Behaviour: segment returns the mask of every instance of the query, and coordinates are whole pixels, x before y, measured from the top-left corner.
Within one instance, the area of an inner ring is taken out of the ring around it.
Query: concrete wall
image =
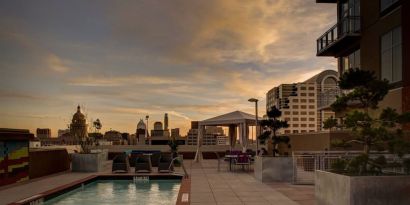
[[[353,177],[317,170],[315,173],[315,194],[317,202],[316,205],[344,205],[348,204],[353,205],[406,205],[410,204],[410,176],[361,176]]]
[[[29,175],[30,179],[36,178],[60,172],[70,170],[70,161],[69,156],[66,149],[56,149],[52,150],[36,149],[30,149],[29,160]]]
[[[102,171],[104,158],[104,154],[100,153],[96,154],[96,153],[92,154],[72,154],[72,171],[77,172],[95,172]]]
[[[292,182],[293,176],[293,161],[292,157],[256,157],[255,159],[254,170],[254,174],[255,178],[263,182]]]

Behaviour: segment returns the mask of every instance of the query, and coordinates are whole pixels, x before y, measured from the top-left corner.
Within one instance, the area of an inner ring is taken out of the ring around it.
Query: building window
[[[341,71],[344,72],[351,68],[360,68],[361,66],[360,53],[360,49],[357,50],[347,56],[341,57]]]
[[[293,127],[299,127],[299,124],[293,124]]]
[[[298,109],[298,105],[293,105],[292,108],[294,109]]]
[[[301,90],[306,90],[306,87],[300,87]]]
[[[297,103],[298,103],[298,99],[293,99],[292,102]]]
[[[316,107],[313,105],[309,105],[309,109],[314,109]]]
[[[301,105],[301,109],[306,109],[306,105]]]
[[[293,115],[298,115],[299,114],[298,111],[293,111]]]
[[[391,6],[399,0],[381,0],[380,2],[381,6],[380,4],[381,8],[381,11],[383,11]]]
[[[290,111],[285,111],[284,114],[286,115],[290,115]]]
[[[306,118],[301,118],[301,121],[306,121],[308,119]]]
[[[308,125],[304,124],[301,124],[301,127],[306,127]]]
[[[299,95],[303,96],[306,96],[306,93],[302,93]]]
[[[315,118],[309,118],[309,121],[315,121]]]
[[[302,115],[306,115],[308,113],[306,111],[302,111],[301,114]]]
[[[301,99],[301,103],[306,103],[306,99]]]
[[[293,118],[293,121],[298,121],[298,118]]]
[[[314,112],[309,112],[309,115],[314,115],[316,113]]]
[[[314,103],[315,101],[315,99],[309,99],[309,103]]]
[[[315,125],[313,124],[309,124],[309,127],[315,127]]]
[[[381,41],[381,79],[387,79],[390,83],[398,82],[402,80],[402,32],[401,27],[397,27],[382,36]]]
[[[306,130],[301,130],[301,133],[306,133]]]
[[[314,96],[316,94],[312,93],[309,93],[309,96]]]
[[[293,130],[293,133],[297,134],[298,132],[298,130]]]
[[[291,133],[290,130],[285,130],[285,134],[287,134]]]
[[[309,90],[314,90],[316,88],[314,87],[309,87]]]

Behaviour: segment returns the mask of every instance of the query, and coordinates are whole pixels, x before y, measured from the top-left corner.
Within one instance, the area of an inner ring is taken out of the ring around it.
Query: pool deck
[[[305,186],[293,185],[286,183],[272,183],[268,184],[257,181],[253,176],[253,172],[248,173],[240,171],[236,172],[228,172],[226,164],[222,161],[219,172],[217,168],[217,160],[204,160],[200,163],[196,163],[191,160],[184,160],[184,164],[190,176],[191,187],[189,199],[192,205],[225,204],[253,204],[251,205],[266,204],[295,205],[311,205],[315,204],[314,195],[314,186]],[[107,161],[104,165],[104,171],[99,173],[85,173],[65,172],[53,175],[35,179],[20,183],[3,187],[0,187],[0,205],[7,204],[27,198],[38,194],[97,174],[101,175],[110,174],[111,162]],[[181,168],[176,168],[176,172],[182,173]],[[154,169],[153,174],[157,174]],[[185,188],[184,192],[189,191]]]

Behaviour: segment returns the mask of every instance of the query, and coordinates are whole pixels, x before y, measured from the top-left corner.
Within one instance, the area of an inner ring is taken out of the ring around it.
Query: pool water
[[[96,204],[101,205],[123,204],[125,205],[129,204],[154,205],[168,205],[176,203],[177,198],[180,187],[180,180],[151,180],[148,182],[139,182],[135,183],[131,180],[99,180],[86,185],[82,188],[78,188],[68,192],[46,201],[42,204],[49,205],[92,205]]]

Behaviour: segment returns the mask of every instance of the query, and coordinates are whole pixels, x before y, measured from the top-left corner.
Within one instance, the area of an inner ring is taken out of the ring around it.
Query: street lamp
[[[148,123],[149,115],[146,115],[145,120],[146,118],[146,124],[145,139],[147,140],[149,140],[148,143],[149,141],[149,145],[150,144],[150,140],[148,138]]]
[[[258,120],[258,100],[259,99],[251,98],[247,100],[250,102],[254,102],[255,104],[255,111],[256,121],[255,130],[256,134],[255,132],[256,140],[256,154],[258,154],[259,146],[259,142],[257,134],[258,134],[258,126],[259,128],[258,123],[259,125]]]

